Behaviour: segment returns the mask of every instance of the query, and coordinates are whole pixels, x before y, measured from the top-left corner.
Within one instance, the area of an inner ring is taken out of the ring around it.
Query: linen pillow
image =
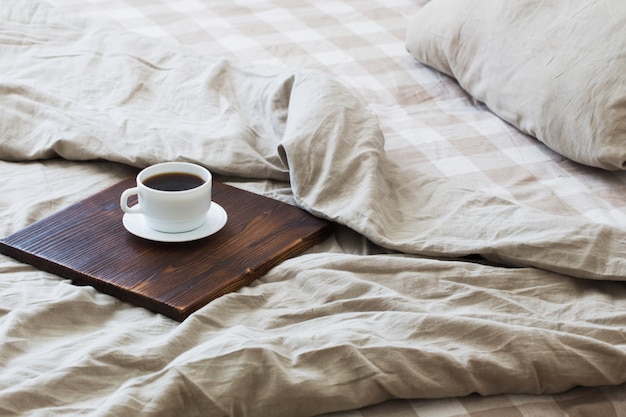
[[[626,0],[430,0],[409,23],[406,45],[408,50],[418,61],[456,78],[460,86],[502,118],[530,135],[534,136],[559,153],[578,162],[611,170],[626,169]]]

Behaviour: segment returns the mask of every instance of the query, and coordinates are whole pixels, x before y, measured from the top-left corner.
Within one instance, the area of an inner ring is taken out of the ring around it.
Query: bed
[[[203,164],[222,182],[297,206],[336,225],[331,238],[280,264],[250,285],[215,300],[180,323],[0,254],[0,415],[369,416],[626,416],[626,157],[625,5],[616,1],[567,1],[387,0],[174,0],[23,0],[0,3],[0,216],[0,237],[10,235],[136,173],[138,169],[161,161],[180,160]]]

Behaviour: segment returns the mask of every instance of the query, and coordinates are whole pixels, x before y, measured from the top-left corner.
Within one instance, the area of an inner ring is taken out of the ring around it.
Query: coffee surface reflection
[[[153,189],[164,191],[184,191],[198,187],[205,183],[204,179],[196,175],[188,173],[178,172],[169,172],[165,173],[154,175],[147,178],[143,181],[144,185]]]

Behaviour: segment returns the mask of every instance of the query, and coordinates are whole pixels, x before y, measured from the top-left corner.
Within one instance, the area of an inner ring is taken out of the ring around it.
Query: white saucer
[[[142,214],[135,214],[125,213],[123,217],[123,225],[129,232],[139,237],[155,241],[164,242],[187,242],[203,238],[211,235],[217,232],[223,228],[227,221],[227,212],[218,204],[212,201],[207,216],[207,220],[203,225],[196,229],[187,232],[179,233],[169,233],[161,232],[151,229],[145,222]]]

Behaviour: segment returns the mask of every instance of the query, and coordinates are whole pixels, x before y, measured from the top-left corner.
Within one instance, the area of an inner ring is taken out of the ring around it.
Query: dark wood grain
[[[182,321],[192,313],[216,298],[250,283],[281,262],[300,253],[328,236],[332,225],[296,207],[214,181],[212,198],[228,212],[228,221],[225,227],[214,235],[196,241],[183,243],[163,243],[146,240],[130,234],[122,225],[123,213],[119,207],[119,197],[123,190],[134,185],[134,178],[129,178],[87,199],[0,240],[0,252],[41,269],[72,280],[75,284],[92,286],[103,292],[178,320]]]

